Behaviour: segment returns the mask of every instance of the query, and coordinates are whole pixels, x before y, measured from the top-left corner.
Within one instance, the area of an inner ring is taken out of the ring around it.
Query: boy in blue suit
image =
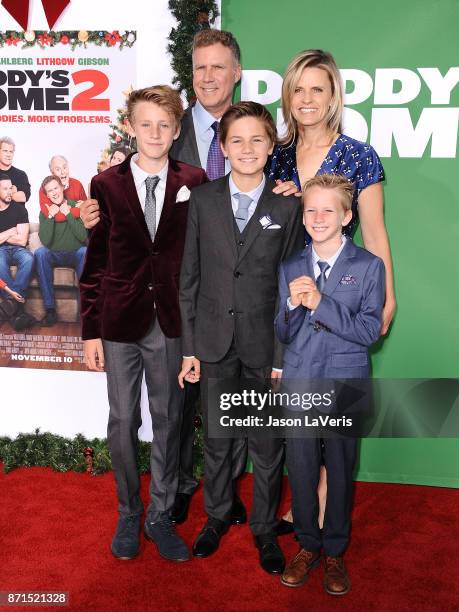
[[[342,228],[351,220],[352,186],[343,175],[321,174],[305,184],[303,222],[312,240],[305,250],[282,263],[279,278],[279,310],[275,322],[278,339],[285,344],[283,378],[300,379],[341,379],[364,378],[369,376],[368,348],[379,338],[384,300],[385,274],[383,262],[342,235]],[[284,585],[294,587],[304,584],[311,570],[320,563],[320,552],[323,547],[325,558],[325,590],[334,596],[348,593],[350,585],[343,559],[349,538],[352,495],[352,475],[356,454],[357,440],[352,438],[324,439],[303,438],[287,440],[287,463],[292,494],[292,505],[295,529],[301,549],[285,570],[281,580]],[[324,460],[327,471],[327,501],[322,533],[319,528],[317,488],[322,457],[321,442],[324,447]]]

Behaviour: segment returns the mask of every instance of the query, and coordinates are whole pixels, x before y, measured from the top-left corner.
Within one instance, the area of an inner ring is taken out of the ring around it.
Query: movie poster
[[[81,343],[78,280],[81,275],[88,235],[78,214],[81,201],[88,197],[91,178],[108,167],[125,159],[130,142],[125,131],[124,109],[127,95],[135,85],[136,65],[135,45],[136,33],[132,31],[29,32],[0,32],[0,196],[0,366],[77,370],[85,370]]]

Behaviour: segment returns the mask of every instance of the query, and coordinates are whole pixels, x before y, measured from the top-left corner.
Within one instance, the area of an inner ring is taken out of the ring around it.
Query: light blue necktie
[[[248,220],[248,210],[250,205],[253,201],[251,197],[243,193],[238,193],[234,195],[238,199],[239,203],[238,209],[236,210],[235,217],[236,222],[238,226],[240,232],[242,233],[247,224]]]

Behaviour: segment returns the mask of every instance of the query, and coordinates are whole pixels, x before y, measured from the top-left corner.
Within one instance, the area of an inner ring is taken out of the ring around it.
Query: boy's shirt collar
[[[346,243],[347,239],[345,235],[341,235],[341,241],[342,239],[341,245],[335,253],[335,254],[328,258],[321,258],[316,252],[311,242],[312,258],[312,264],[316,272],[316,266],[318,270],[318,261],[326,261],[330,267],[328,270],[329,274],[332,268],[342,251]]]
[[[153,175],[145,171],[136,163],[138,159],[138,152],[131,157],[130,166],[134,181],[137,191],[139,190],[146,179],[150,176],[158,176],[160,180],[164,182],[167,180],[168,166],[169,162],[167,160],[161,171]]]
[[[232,199],[236,194],[243,193],[247,195],[257,204],[262,193],[266,183],[266,178],[263,173],[262,179],[258,186],[254,189],[249,192],[244,192],[239,189],[236,185],[232,177],[232,173],[230,173],[229,178],[229,188]]]

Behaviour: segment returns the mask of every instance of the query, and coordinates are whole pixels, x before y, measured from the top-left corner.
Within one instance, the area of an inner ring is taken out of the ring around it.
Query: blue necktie
[[[216,121],[211,126],[214,131],[214,135],[209,148],[206,169],[207,176],[211,181],[222,177],[225,175],[225,159],[220,146],[219,123],[220,122]]]
[[[251,197],[243,193],[238,193],[234,195],[238,199],[239,203],[238,209],[236,210],[235,217],[236,222],[238,226],[240,232],[242,233],[248,221],[248,210],[251,203],[253,201]]]
[[[321,292],[322,293],[327,278],[325,274],[328,270],[330,268],[329,264],[325,261],[323,261],[319,260],[317,263],[319,267],[320,271],[320,273],[316,280],[316,285],[320,293]]]

